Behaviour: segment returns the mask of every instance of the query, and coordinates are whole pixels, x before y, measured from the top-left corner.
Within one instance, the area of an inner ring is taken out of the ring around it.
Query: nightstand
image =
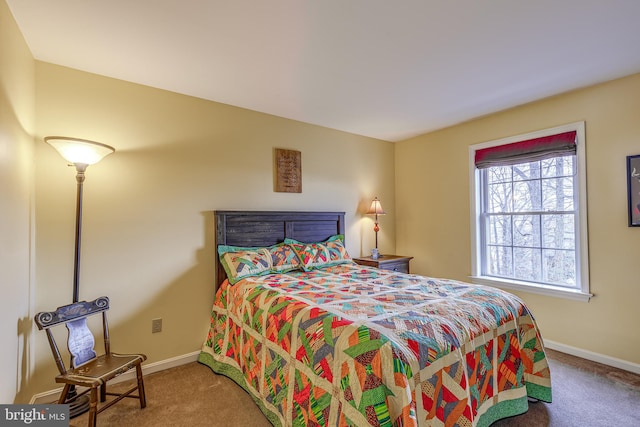
[[[410,260],[414,257],[406,256],[392,255],[384,254],[377,259],[373,259],[369,256],[365,257],[353,258],[354,262],[360,265],[375,267],[381,269],[394,271],[404,273],[410,273],[410,265],[409,267]]]

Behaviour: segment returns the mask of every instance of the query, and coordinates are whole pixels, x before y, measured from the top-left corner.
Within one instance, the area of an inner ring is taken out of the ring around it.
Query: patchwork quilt
[[[486,426],[499,419],[527,412],[527,397],[551,402],[550,374],[541,338],[532,315],[522,301],[514,295],[489,287],[369,268],[350,263],[306,272],[299,271],[246,278],[233,285],[226,282],[219,288],[212,311],[210,330],[198,360],[234,380],[250,394],[270,421],[278,426]]]

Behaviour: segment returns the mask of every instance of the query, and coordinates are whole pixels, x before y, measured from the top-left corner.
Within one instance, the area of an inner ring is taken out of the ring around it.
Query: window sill
[[[588,303],[593,294],[583,292],[579,290],[569,289],[563,289],[549,286],[529,284],[525,282],[521,282],[476,276],[471,276],[470,278],[473,283],[496,287],[502,289],[519,291],[542,295],[569,299]]]

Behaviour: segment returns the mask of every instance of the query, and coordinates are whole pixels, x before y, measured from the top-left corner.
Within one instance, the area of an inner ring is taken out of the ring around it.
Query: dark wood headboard
[[[282,242],[286,237],[303,242],[316,242],[325,240],[333,235],[345,233],[344,212],[302,212],[280,211],[215,211],[216,233],[215,237],[216,259],[216,289],[226,278],[226,274],[217,256],[217,245],[225,245],[245,247],[259,247],[270,246]]]

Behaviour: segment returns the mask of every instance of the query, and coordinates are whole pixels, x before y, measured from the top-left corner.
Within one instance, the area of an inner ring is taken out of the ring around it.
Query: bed
[[[272,424],[278,426],[485,426],[503,418],[527,412],[529,399],[551,402],[550,374],[542,340],[534,319],[524,303],[514,295],[489,287],[382,270],[353,264],[344,246],[344,212],[278,212],[216,211],[217,287],[209,331],[198,359],[217,373],[228,376],[248,392]]]

